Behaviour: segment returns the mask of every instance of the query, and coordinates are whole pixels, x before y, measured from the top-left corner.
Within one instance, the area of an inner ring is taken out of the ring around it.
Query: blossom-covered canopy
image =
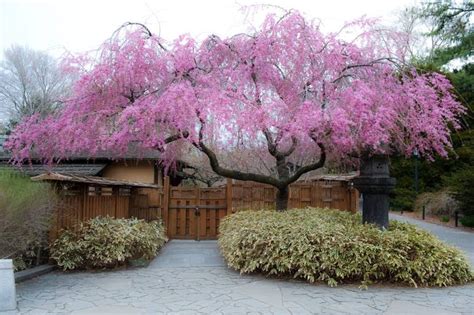
[[[96,56],[85,55],[65,60],[65,68],[79,75],[72,94],[59,113],[45,118],[33,116],[21,123],[8,141],[17,161],[28,159],[32,153],[45,158],[63,158],[79,153],[92,156],[101,150],[114,151],[119,158],[132,145],[140,151],[156,149],[161,151],[164,162],[169,164],[183,154],[183,143],[187,143],[207,155],[212,163],[212,153],[217,160],[215,151],[231,153],[239,149],[258,153],[264,159],[276,159],[278,178],[290,178],[292,174],[278,172],[278,167],[287,165],[290,161],[306,159],[308,165],[316,166],[313,159],[328,156],[337,161],[364,154],[388,154],[399,152],[410,156],[416,148],[420,155],[430,158],[435,154],[446,156],[450,143],[450,127],[458,128],[458,117],[464,110],[451,94],[451,85],[443,75],[436,73],[420,73],[405,63],[403,45],[396,44],[400,34],[382,35],[365,19],[346,26],[361,32],[352,40],[343,40],[340,33],[323,34],[317,23],[309,21],[297,12],[290,12],[282,17],[269,15],[259,29],[249,34],[240,34],[227,38],[210,36],[200,43],[188,36],[182,36],[169,44],[141,25],[130,25],[119,30],[101,47]],[[299,164],[294,171],[298,178],[306,169]]]

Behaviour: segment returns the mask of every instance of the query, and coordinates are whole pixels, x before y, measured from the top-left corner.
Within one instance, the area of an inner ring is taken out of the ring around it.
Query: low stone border
[[[16,271],[14,275],[16,284],[17,283],[22,282],[45,274],[50,272],[54,270],[56,266],[52,265],[41,265],[32,268],[17,272]]]

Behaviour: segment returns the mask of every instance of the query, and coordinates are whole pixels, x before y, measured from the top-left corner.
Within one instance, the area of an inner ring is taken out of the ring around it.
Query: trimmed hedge
[[[167,239],[163,225],[159,221],[155,221],[148,223],[143,220],[133,219],[116,219],[109,217],[98,217],[79,224],[76,230],[63,230],[59,237],[54,242],[50,247],[51,252],[51,256],[63,270],[80,269],[99,269],[116,267],[124,264],[133,259],[142,259],[149,260],[156,256],[159,249],[163,246]]]
[[[374,226],[360,224],[361,216],[342,211],[325,209],[308,208],[289,210],[285,212],[265,211],[243,211],[224,218],[220,225],[219,246],[228,266],[243,273],[259,272],[270,275],[289,276],[305,279],[310,282],[325,281],[332,287],[341,282],[360,282],[363,287],[375,282],[392,282],[417,286],[445,286],[465,283],[474,279],[468,262],[460,251],[443,243],[431,234],[406,223],[391,221],[389,229],[383,232]]]
[[[460,221],[463,226],[474,228],[474,215],[470,215],[462,217],[461,217]]]

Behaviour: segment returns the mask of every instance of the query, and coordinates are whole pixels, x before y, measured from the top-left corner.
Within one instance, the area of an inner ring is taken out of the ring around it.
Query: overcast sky
[[[169,40],[185,33],[201,38],[212,33],[223,36],[245,31],[249,25],[246,21],[246,15],[239,9],[257,4],[270,4],[289,9],[297,9],[310,18],[319,18],[325,30],[335,30],[345,22],[364,15],[371,17],[379,17],[387,23],[393,20],[396,12],[404,7],[415,4],[417,0],[395,0],[391,1],[377,0],[285,0],[274,1],[258,0],[231,0],[211,1],[205,0],[191,1],[169,0],[21,0],[0,0],[0,52],[13,44],[26,45],[34,49],[47,51],[54,55],[59,56],[66,50],[73,52],[79,52],[95,49],[105,40],[122,24],[129,21],[146,23],[152,31]]]

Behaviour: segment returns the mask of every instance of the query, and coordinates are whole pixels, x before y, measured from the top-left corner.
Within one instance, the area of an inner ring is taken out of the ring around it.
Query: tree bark
[[[276,209],[278,212],[282,212],[286,210],[287,210],[288,206],[289,194],[289,189],[287,185],[286,187],[278,189],[277,192],[275,203]]]
[[[268,130],[262,130],[267,140],[268,148],[269,153],[276,159],[277,177],[249,172],[244,172],[234,169],[223,167],[220,164],[217,156],[212,149],[206,146],[203,141],[204,137],[203,131],[205,126],[205,122],[198,111],[197,116],[201,124],[198,141],[193,143],[194,146],[208,157],[212,170],[217,174],[223,177],[244,181],[252,181],[273,186],[277,189],[277,194],[275,204],[277,211],[285,211],[288,207],[289,185],[298,180],[303,174],[320,168],[324,166],[326,158],[326,151],[324,145],[315,137],[313,133],[309,135],[321,150],[320,156],[318,161],[310,164],[299,167],[291,176],[289,172],[286,158],[291,155],[296,148],[298,140],[292,136],[292,145],[288,150],[283,152],[279,150],[275,141]]]

